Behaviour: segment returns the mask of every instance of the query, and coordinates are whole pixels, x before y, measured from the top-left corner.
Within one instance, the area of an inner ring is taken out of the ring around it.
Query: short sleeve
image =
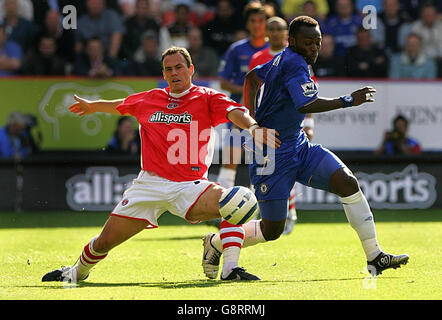
[[[283,82],[287,87],[289,93],[291,97],[296,109],[302,108],[304,106],[312,102],[318,98],[318,91],[317,86],[313,79],[311,79],[310,74],[307,68],[303,66],[299,66],[295,67],[291,67],[284,75],[284,78]]]
[[[116,109],[123,115],[125,114],[129,114],[136,117],[140,114],[144,100],[146,96],[147,92],[143,92],[139,93],[133,94],[127,97],[122,103],[118,105]]]
[[[272,60],[264,64],[256,66],[253,70],[255,71],[255,73],[262,82],[264,81],[265,77],[266,74],[271,65]]]
[[[212,91],[209,97],[209,106],[210,114],[211,126],[215,127],[222,123],[228,122],[227,114],[234,109],[238,109],[244,112],[248,113],[248,109],[245,107],[226,96],[226,95],[216,91]]]

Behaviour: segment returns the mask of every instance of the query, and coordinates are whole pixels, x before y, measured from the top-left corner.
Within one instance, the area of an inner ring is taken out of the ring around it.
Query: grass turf
[[[343,212],[299,212],[299,222],[292,233],[275,241],[243,249],[239,263],[264,280],[256,282],[226,282],[205,279],[201,269],[202,236],[217,229],[203,224],[191,225],[171,215],[160,217],[160,228],[142,232],[113,250],[106,259],[97,265],[87,280],[75,287],[60,283],[42,283],[41,278],[45,273],[61,266],[73,264],[90,238],[99,233],[108,214],[71,212],[55,213],[46,212],[0,213],[0,299],[37,300],[117,299],[182,300],[207,300],[230,299],[234,300],[361,299],[407,299],[422,300],[442,298],[441,257],[442,231],[442,210],[421,210],[417,211],[376,211],[375,216],[379,242],[384,250],[391,253],[409,253],[410,263],[401,269],[386,271],[374,280],[364,272],[365,257],[356,234],[347,223]]]

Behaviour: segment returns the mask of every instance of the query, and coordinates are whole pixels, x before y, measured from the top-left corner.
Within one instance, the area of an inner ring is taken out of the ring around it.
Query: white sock
[[[350,224],[357,233],[359,237],[368,261],[372,261],[381,251],[380,247],[377,240],[375,225],[373,216],[368,203],[363,193],[359,190],[358,192],[350,196],[341,198],[346,216]]]
[[[252,220],[243,225],[243,228],[245,232],[245,236],[243,246],[244,247],[252,246],[259,243],[266,242],[261,230],[260,223],[261,220]]]
[[[226,188],[230,188],[234,186],[235,185],[236,171],[236,170],[228,168],[222,167],[221,166],[218,176],[217,181],[222,187]]]

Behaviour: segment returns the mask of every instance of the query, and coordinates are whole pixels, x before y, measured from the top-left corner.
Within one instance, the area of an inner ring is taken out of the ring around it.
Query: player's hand
[[[94,106],[94,102],[81,98],[74,94],[74,98],[77,102],[73,104],[69,107],[69,110],[73,113],[77,114],[80,116],[92,114],[96,112],[96,108]]]
[[[263,143],[264,144],[265,144],[269,147],[275,149],[279,148],[281,144],[281,141],[276,137],[280,135],[279,134],[275,129],[271,129],[263,127],[257,127],[252,133],[255,142],[258,147],[262,150]]]
[[[374,93],[376,93],[376,89],[370,86],[369,86],[362,88],[355,91],[350,95],[353,97],[354,103],[353,101],[353,106],[358,106],[364,103],[369,102],[374,102]]]

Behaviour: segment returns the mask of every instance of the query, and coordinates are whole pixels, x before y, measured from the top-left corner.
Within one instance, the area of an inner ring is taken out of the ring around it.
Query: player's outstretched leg
[[[95,237],[84,247],[82,252],[75,265],[54,270],[44,275],[42,279],[43,282],[51,281],[74,282],[82,281],[87,279],[92,268],[99,262],[105,258],[110,250],[146,228],[148,222],[140,220],[128,219],[111,215],[107,221],[101,233],[98,237]]]
[[[43,282],[54,281],[64,281],[76,283],[76,282],[85,280],[88,278],[90,271],[98,262],[102,260],[107,256],[107,252],[103,253],[96,252],[93,248],[93,244],[97,237],[94,237],[84,248],[82,252],[75,265],[71,267],[63,267],[50,272],[44,275],[42,279]]]

